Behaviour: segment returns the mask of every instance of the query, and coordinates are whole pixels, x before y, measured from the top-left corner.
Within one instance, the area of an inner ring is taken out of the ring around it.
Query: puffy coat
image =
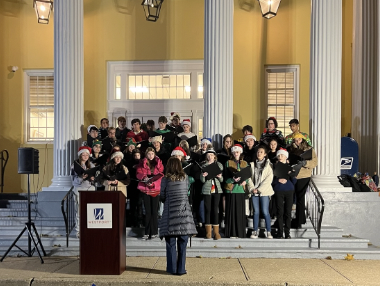
[[[221,178],[215,177],[217,178],[210,180],[206,180],[206,177],[203,177],[203,176],[202,172],[200,175],[200,179],[203,184],[202,189],[202,194],[205,195],[209,195],[211,194],[212,182],[213,180],[215,181],[215,185],[218,192],[219,193],[223,193],[223,188],[222,190],[221,184],[223,181],[223,176],[219,177]],[[218,165],[221,171],[223,171],[223,166],[221,163],[217,162]],[[202,165],[202,168],[206,167],[208,164],[206,163]]]
[[[259,190],[260,194],[260,196],[272,196],[274,193],[272,186],[273,176],[273,172],[272,165],[269,159],[267,159],[260,178],[258,183],[255,180],[255,167],[254,162],[250,163],[251,167],[252,175],[252,181],[254,185],[257,185],[257,189]],[[253,192],[253,189],[249,190]]]
[[[188,176],[183,181],[172,181],[168,178],[164,177],[161,182],[161,187],[160,200],[164,202],[164,207],[162,217],[159,224],[159,235],[161,238],[167,236],[176,236],[197,234],[196,228],[193,220],[192,211],[187,197],[189,185]]]
[[[156,160],[156,165],[152,173],[147,163],[147,158],[145,158],[141,160],[139,165],[136,170],[136,175],[137,179],[142,180],[146,177],[153,175],[162,174],[164,167],[161,160],[156,156],[153,160]],[[137,188],[142,192],[153,197],[155,197],[160,194],[161,183],[161,179],[155,181],[150,185],[145,184],[144,182],[139,182],[138,186]]]

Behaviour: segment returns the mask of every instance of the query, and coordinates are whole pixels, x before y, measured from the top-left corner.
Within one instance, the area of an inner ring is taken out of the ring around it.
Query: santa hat
[[[201,140],[201,144],[203,144],[208,143],[206,144],[211,144],[212,141],[211,138],[204,138],[202,139]]]
[[[92,151],[90,147],[86,146],[81,146],[78,151],[78,157],[83,153],[87,153],[88,155],[92,155],[91,154]]]
[[[253,134],[249,133],[244,137],[244,142],[245,142],[249,139],[254,139],[252,140],[256,141],[256,138]]]
[[[187,154],[186,153],[183,148],[179,147],[178,147],[174,148],[174,149],[171,154],[171,156],[177,156],[177,155],[181,156],[186,157]]]
[[[235,144],[231,149],[232,154],[234,152],[238,152],[242,153],[243,151],[243,147],[239,144]]]
[[[89,133],[93,130],[99,131],[98,130],[98,128],[94,125],[89,125],[87,129],[88,133]]]
[[[191,124],[190,119],[184,119],[181,125],[184,126],[185,125],[189,125],[187,126],[191,127]]]
[[[162,135],[158,135],[160,136],[155,136],[150,138],[151,143],[156,142],[158,142],[162,144]]]
[[[289,154],[287,150],[283,148],[281,148],[277,151],[276,156],[278,156],[279,154],[283,154],[287,159],[289,155]]]
[[[115,157],[119,156],[117,157],[121,157],[122,160],[124,157],[123,153],[121,151],[117,151],[115,152],[111,155],[111,159],[112,161]]]
[[[171,112],[171,115],[170,120],[172,121],[174,117],[178,117],[176,118],[180,119],[180,114],[177,112]]]

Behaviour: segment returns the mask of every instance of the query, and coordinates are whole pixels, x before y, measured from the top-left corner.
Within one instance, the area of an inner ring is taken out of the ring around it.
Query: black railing
[[[307,214],[316,233],[318,238],[318,247],[320,250],[320,242],[321,228],[324,210],[324,200],[317,188],[313,180],[311,179],[309,183],[309,186],[306,195],[306,210]]]
[[[7,164],[9,157],[9,152],[6,150],[2,150],[0,153],[0,181],[1,193],[3,193],[4,183],[4,178],[5,168]]]
[[[76,221],[75,217],[76,215],[76,206],[75,208],[76,200],[76,196],[74,192],[73,191],[73,187],[72,187],[65,196],[61,202],[61,208],[64,219],[65,224],[66,236],[66,244],[67,248],[69,245],[69,236],[75,225]]]

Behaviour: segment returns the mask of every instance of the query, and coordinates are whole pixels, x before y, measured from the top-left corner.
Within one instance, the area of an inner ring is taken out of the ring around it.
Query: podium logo
[[[97,220],[104,220],[104,209],[102,208],[95,208],[94,211],[94,219]]]

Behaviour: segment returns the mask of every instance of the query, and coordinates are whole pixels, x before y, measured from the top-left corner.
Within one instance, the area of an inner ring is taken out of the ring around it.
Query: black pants
[[[208,195],[204,195],[205,216],[205,225],[209,224],[218,225],[219,223],[218,211],[219,209],[219,203],[221,194],[219,193],[215,193]]]
[[[291,215],[293,200],[293,196],[294,192],[293,190],[291,191],[281,191],[275,192],[275,198],[277,214],[278,230],[278,231],[277,235],[282,238],[284,230],[285,230],[285,236],[289,236],[291,224]],[[284,221],[285,223],[285,229],[284,226]]]
[[[139,192],[141,191],[137,189],[138,188],[133,186],[132,188],[128,187],[128,194],[130,201],[130,219],[132,226],[139,226],[140,223],[142,223],[142,197],[143,193]]]
[[[157,235],[158,233],[158,214],[159,196],[153,197],[148,195],[144,193],[143,195],[143,199],[145,210],[145,235],[150,235],[148,236]]]
[[[295,186],[296,204],[296,221],[297,227],[301,225],[306,223],[305,204],[305,197],[306,191],[308,187],[310,179],[310,177],[308,178],[298,179]]]

